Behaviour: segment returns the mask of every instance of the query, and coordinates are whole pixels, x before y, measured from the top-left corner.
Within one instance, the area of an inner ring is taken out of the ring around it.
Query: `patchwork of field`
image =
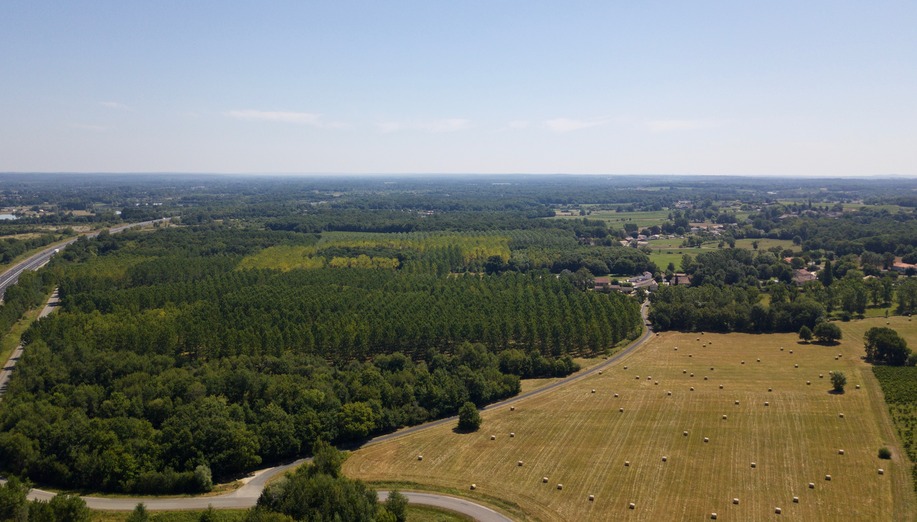
[[[835,346],[799,344],[795,335],[698,334],[664,333],[610,367],[570,385],[517,403],[512,411],[509,407],[483,412],[483,427],[473,434],[456,434],[448,424],[356,451],[343,466],[347,476],[372,481],[401,481],[460,491],[482,502],[494,497],[519,506],[529,520],[709,520],[714,512],[719,520],[774,520],[779,507],[781,520],[914,520],[917,514],[908,465],[899,446],[876,380],[864,362],[862,340],[856,335],[870,326],[885,325],[885,320],[874,319],[845,325],[846,340]],[[842,370],[849,379],[846,394],[832,394],[829,371]],[[877,450],[887,445],[896,456],[890,461],[877,459]],[[891,328],[907,328],[907,318],[892,318]]]

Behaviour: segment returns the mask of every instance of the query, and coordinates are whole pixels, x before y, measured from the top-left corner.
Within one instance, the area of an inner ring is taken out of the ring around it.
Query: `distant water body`
[[[18,218],[15,215],[11,214],[0,214],[0,220],[14,220]]]

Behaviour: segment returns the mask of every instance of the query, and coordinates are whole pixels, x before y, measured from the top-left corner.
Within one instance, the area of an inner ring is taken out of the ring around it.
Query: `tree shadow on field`
[[[472,429],[468,428],[461,428],[457,426],[452,429],[452,432],[456,434],[465,435],[478,432],[479,428]]]

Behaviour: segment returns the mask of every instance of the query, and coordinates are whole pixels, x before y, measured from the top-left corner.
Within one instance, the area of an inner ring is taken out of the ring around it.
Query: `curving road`
[[[130,511],[139,503],[143,503],[150,511],[203,510],[211,506],[215,509],[244,509],[254,506],[267,483],[274,477],[297,467],[311,459],[301,459],[290,463],[260,470],[243,480],[243,486],[231,492],[214,496],[158,497],[119,497],[107,498],[87,496],[82,497],[90,508],[97,510]],[[482,409],[489,410],[505,407],[583,379],[613,364],[645,343],[654,334],[647,319],[648,301],[641,306],[641,314],[647,327],[643,335],[631,343],[627,347],[601,363],[587,370],[559,380],[539,388],[488,406]],[[463,498],[439,494],[404,491],[409,503],[432,506],[464,514],[482,522],[512,522],[509,518],[491,509]],[[388,441],[440,425],[455,422],[458,417],[449,417],[378,436],[357,447],[363,447]],[[28,495],[30,499],[48,500],[53,497],[54,493],[33,488]],[[378,491],[379,499],[385,499],[388,491]]]

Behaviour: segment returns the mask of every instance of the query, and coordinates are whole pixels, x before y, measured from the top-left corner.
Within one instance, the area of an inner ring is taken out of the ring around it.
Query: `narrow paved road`
[[[269,480],[308,461],[308,459],[301,459],[288,464],[260,470],[244,480],[245,484],[233,492],[212,496],[180,497],[167,498],[157,497],[121,497],[117,498],[83,497],[89,507],[98,510],[129,511],[142,502],[150,511],[188,510],[202,510],[211,506],[215,509],[242,509],[254,506],[263,489]],[[647,327],[643,335],[604,362],[587,370],[509,399],[486,406],[484,410],[502,408],[580,380],[613,364],[645,343],[654,334],[646,318],[648,310],[648,302],[641,305],[641,314]],[[410,503],[433,506],[461,513],[483,522],[512,522],[509,518],[491,509],[462,498],[430,493],[412,492],[403,492]],[[450,417],[407,428],[371,439],[359,447],[373,445],[447,423],[455,422],[458,417]],[[32,488],[29,494],[30,499],[48,500],[53,497],[54,493]],[[388,491],[379,491],[380,500],[387,497]]]

